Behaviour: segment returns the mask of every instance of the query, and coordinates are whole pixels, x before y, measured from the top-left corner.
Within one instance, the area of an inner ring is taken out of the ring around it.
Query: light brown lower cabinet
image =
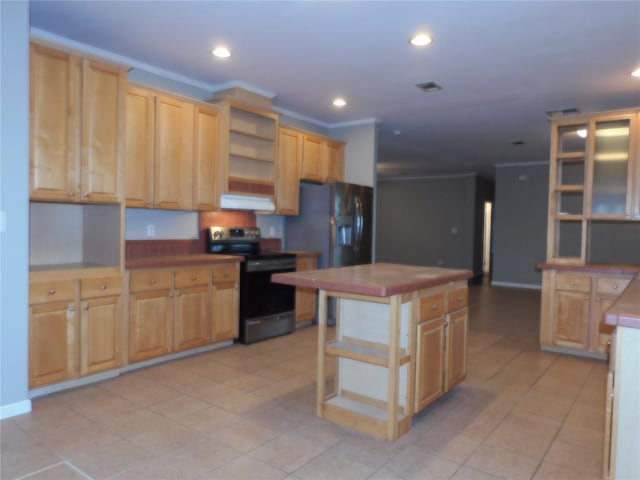
[[[115,368],[122,364],[121,331],[122,314],[121,289],[122,280],[120,276],[111,276],[86,279],[75,279],[31,282],[30,288],[29,335],[29,386],[33,388]]]
[[[211,267],[198,268],[184,267],[134,270],[130,272],[129,323],[129,361],[135,362],[190,349],[216,342],[235,339],[238,335],[239,309],[239,268],[237,262]]]
[[[295,309],[296,323],[301,323],[315,320],[317,313],[317,289],[301,287],[296,287],[295,300]],[[296,262],[296,271],[315,270],[317,269],[317,257],[306,257],[298,256]]]
[[[562,270],[545,270],[543,274],[542,306],[540,332],[541,347],[548,349],[569,349],[573,352],[594,356],[605,357],[607,353],[607,345],[613,329],[603,322],[604,314],[629,284],[632,274],[615,274],[604,272],[593,272]]]
[[[418,412],[463,381],[466,376],[466,356],[468,323],[467,288],[454,291],[446,297],[441,293],[422,298],[420,304],[419,320],[426,320],[417,324],[416,341],[415,402],[414,411]]]

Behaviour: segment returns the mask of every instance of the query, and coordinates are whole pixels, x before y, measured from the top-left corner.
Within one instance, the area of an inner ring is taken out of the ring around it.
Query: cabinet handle
[[[153,285],[154,285],[158,282],[154,279],[152,279],[151,281],[150,279],[150,284]]]
[[[576,285],[576,282],[574,281],[572,281],[568,284],[572,287]]]
[[[191,278],[192,281],[196,281],[197,280],[197,276],[195,275],[194,274]]]
[[[590,298],[590,296],[589,295],[585,295],[584,298],[585,300],[589,300]]]
[[[73,312],[75,311],[75,307],[71,305],[72,306],[69,306],[68,310],[69,312]]]
[[[69,193],[68,191],[68,196],[73,197],[77,194],[76,193],[72,191],[70,191]]]
[[[49,295],[54,295],[56,292],[56,290],[54,289],[50,289],[48,292]]]
[[[438,305],[434,305],[436,304],[432,305],[431,309],[435,311],[438,310]]]

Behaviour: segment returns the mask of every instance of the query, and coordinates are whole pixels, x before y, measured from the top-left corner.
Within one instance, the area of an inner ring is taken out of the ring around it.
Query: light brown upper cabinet
[[[302,156],[302,146],[303,134],[298,131],[282,127],[279,128],[276,191],[276,213],[283,215],[298,215],[299,211],[299,191],[300,169],[300,160]]]
[[[129,86],[127,98],[127,175],[126,202],[128,207],[188,210],[213,210],[219,205],[216,185],[219,166],[220,130],[219,111],[214,107],[167,95],[143,88]]]
[[[344,181],[344,144],[336,141],[329,138],[311,134],[304,134],[303,149],[301,168],[301,179],[316,182],[337,182]]]
[[[121,185],[122,161],[124,154],[124,127],[126,74],[124,70],[38,45],[32,44],[30,50],[30,127],[31,134],[30,171],[30,195],[33,200],[76,202],[118,203],[121,199]]]
[[[547,259],[556,262],[586,264],[589,250],[589,223],[595,220],[640,221],[640,114],[637,109],[616,112],[563,117],[552,120]]]

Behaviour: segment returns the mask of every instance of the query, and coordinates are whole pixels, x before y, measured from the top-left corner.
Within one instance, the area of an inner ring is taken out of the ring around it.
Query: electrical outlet
[[[147,237],[155,237],[155,225],[153,224],[148,224],[147,227]]]

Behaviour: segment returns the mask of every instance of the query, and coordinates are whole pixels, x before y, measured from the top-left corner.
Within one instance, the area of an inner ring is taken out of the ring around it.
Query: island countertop
[[[277,273],[272,276],[273,282],[297,286],[379,297],[386,297],[457,281],[466,280],[472,276],[472,272],[468,270],[383,263],[372,264],[288,273]]]

